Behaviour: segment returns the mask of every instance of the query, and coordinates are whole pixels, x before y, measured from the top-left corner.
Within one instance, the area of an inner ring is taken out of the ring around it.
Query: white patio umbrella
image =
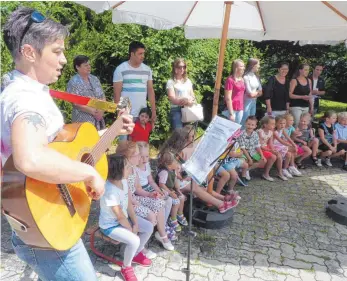
[[[180,26],[185,28],[185,37],[189,39],[200,39],[217,38],[221,39],[215,85],[212,116],[213,118],[217,113],[226,43],[227,39],[243,39],[259,41],[266,40],[277,40],[300,41],[302,45],[316,42],[332,44],[347,39],[347,2],[305,1],[195,1],[74,1],[100,13],[106,10],[112,10],[112,23],[134,23],[148,26],[155,29],[164,30]],[[208,186],[210,192],[213,186]]]
[[[101,1],[75,1],[99,13],[108,10],[112,10],[112,23],[134,23],[148,26],[152,28],[161,30],[174,28],[179,26],[184,27],[186,39],[195,39],[221,38],[220,51],[216,79],[213,109],[213,117],[217,112],[224,56],[226,39],[243,39],[259,41],[266,40],[277,40],[300,41],[300,45],[314,42],[333,44],[347,39],[347,2],[306,1],[217,1]]]

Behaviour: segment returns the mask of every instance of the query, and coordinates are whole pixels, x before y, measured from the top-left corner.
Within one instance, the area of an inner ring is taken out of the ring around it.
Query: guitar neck
[[[91,152],[91,155],[94,161],[94,163],[97,163],[100,159],[101,157],[112,144],[113,141],[116,137],[118,128],[116,127],[120,125],[115,122],[109,127],[109,128],[101,137],[98,143],[96,144]]]

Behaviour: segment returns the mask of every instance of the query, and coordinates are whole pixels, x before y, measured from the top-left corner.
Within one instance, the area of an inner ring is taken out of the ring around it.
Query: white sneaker
[[[142,253],[149,259],[155,259],[157,256],[157,254],[152,251],[148,249],[143,249]]]
[[[167,241],[169,242],[164,242],[164,239],[168,237],[167,236],[161,237],[160,236],[159,232],[155,232],[155,237],[163,246],[166,250],[172,251],[174,250],[174,246],[172,244],[170,240]]]
[[[289,178],[293,178],[293,177],[287,169],[283,169],[282,172],[285,177]]]
[[[245,177],[249,182],[251,179],[249,171],[247,170]]]
[[[291,165],[288,169],[291,174],[295,176],[302,176],[302,173],[295,168],[297,167],[292,166]]]
[[[322,161],[319,157],[315,162],[314,160],[315,165],[318,167],[322,167]]]
[[[330,158],[326,158],[325,160],[325,164],[330,167],[332,167],[333,166],[331,162]]]
[[[278,174],[278,177],[284,181],[288,181],[288,178],[283,175]]]

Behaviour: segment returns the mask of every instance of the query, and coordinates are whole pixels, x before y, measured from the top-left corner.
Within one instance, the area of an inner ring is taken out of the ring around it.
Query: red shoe
[[[132,262],[146,267],[150,266],[152,263],[152,261],[145,256],[141,251],[140,253],[139,253],[133,258]]]
[[[237,206],[239,202],[238,200],[234,200],[232,201],[224,201],[222,205],[219,207],[219,211],[220,213],[224,213],[233,208]]]
[[[121,268],[121,274],[123,277],[125,281],[138,281],[138,280],[134,272],[134,271],[133,267],[129,266],[130,267]]]

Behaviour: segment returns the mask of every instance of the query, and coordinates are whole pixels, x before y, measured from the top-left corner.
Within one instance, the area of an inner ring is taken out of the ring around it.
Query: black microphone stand
[[[182,270],[186,275],[186,281],[190,281],[190,274],[191,270],[190,270],[191,248],[192,238],[196,237],[196,233],[192,231],[192,227],[193,205],[193,177],[191,177],[191,182],[189,195],[190,195],[189,205],[189,209],[188,232],[188,246],[187,263],[187,267]],[[192,127],[188,134],[189,135],[192,130],[194,130],[193,141],[184,146],[181,150],[181,151],[176,151],[175,153],[175,157],[177,161],[181,164],[185,164],[185,160],[180,157],[179,154],[182,151],[187,147],[198,139],[202,137],[202,135],[196,138],[195,137],[195,136],[199,121],[197,121],[192,124]],[[210,165],[211,166],[222,157],[223,154],[226,153],[224,157],[220,163],[216,171],[218,170],[229,153],[231,151],[235,144],[235,138],[231,138],[234,142],[221,153]],[[215,175],[216,172],[215,172],[210,180],[209,178],[206,187],[211,180],[212,180]]]

